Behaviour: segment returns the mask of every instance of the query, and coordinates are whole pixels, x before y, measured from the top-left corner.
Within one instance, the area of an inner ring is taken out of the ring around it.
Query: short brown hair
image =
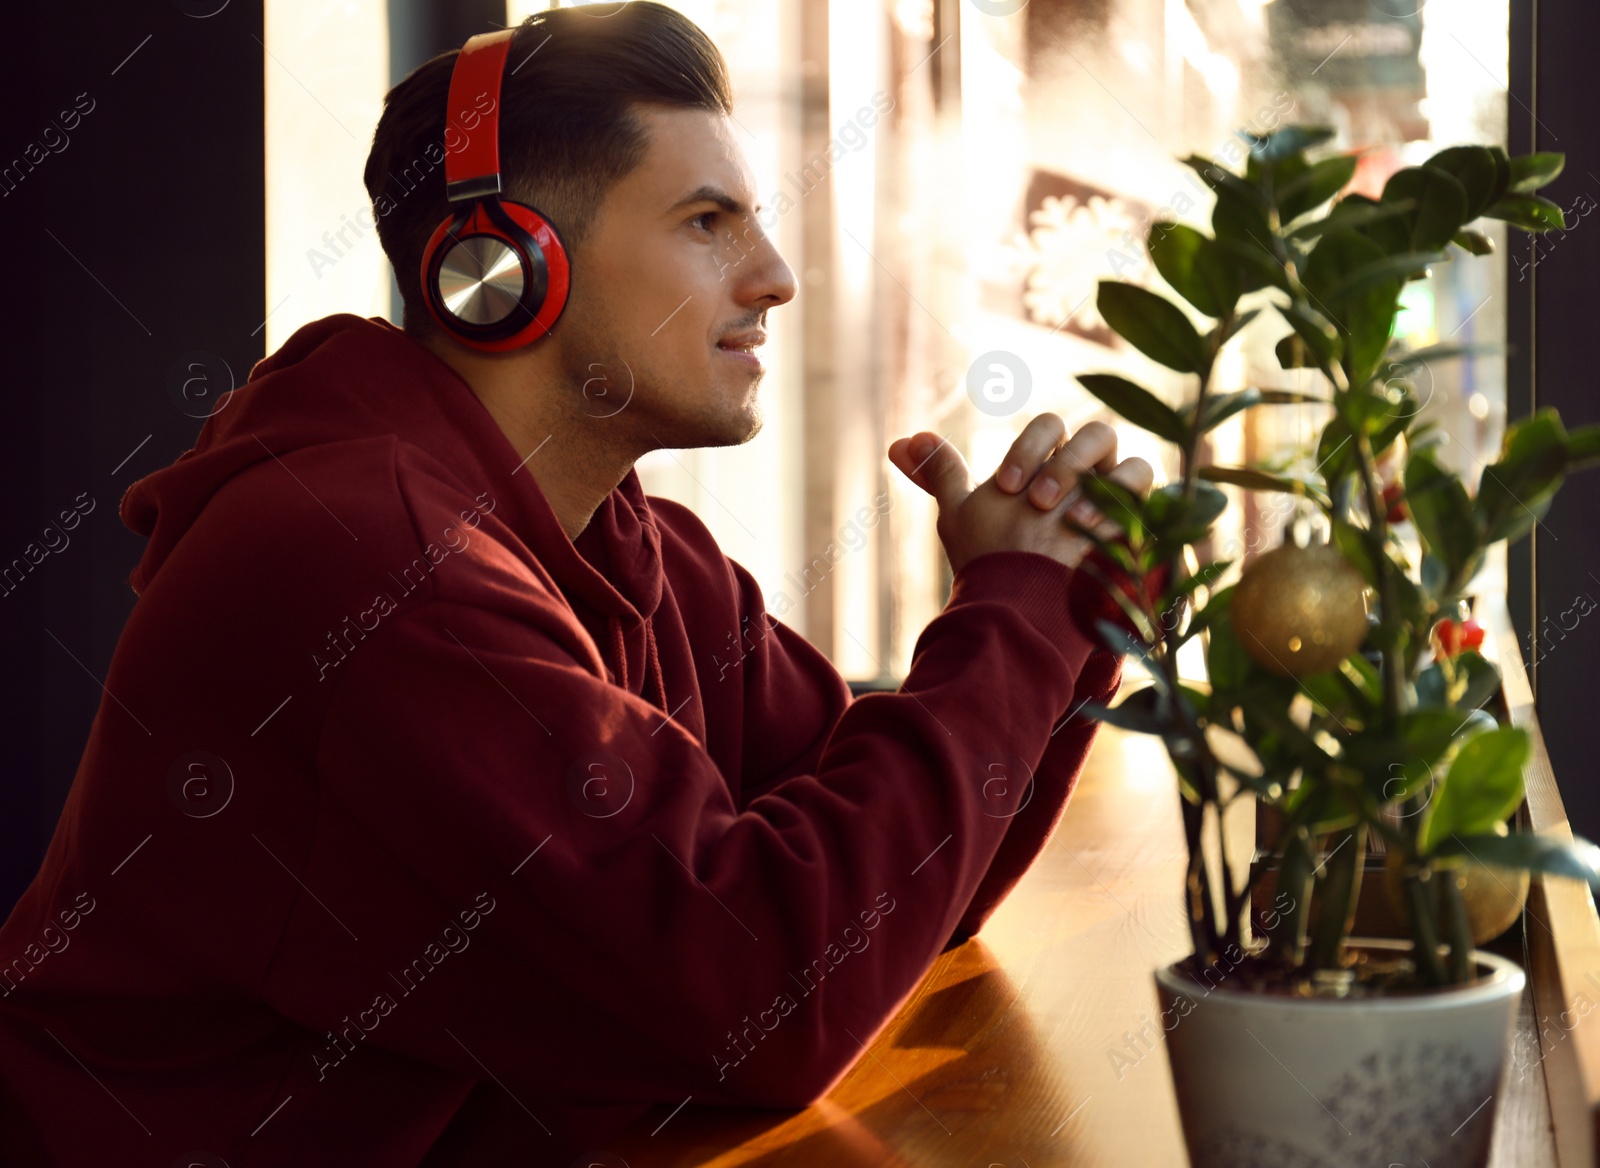
[[[570,253],[579,250],[607,191],[642,162],[648,146],[647,130],[631,109],[639,102],[731,113],[733,104],[726,64],[719,50],[700,28],[679,12],[651,0],[633,0],[627,3],[542,11],[526,18],[515,31],[501,93],[500,157],[505,197],[534,206],[553,223]],[[443,149],[448,89],[458,49],[424,62],[387,94],[363,174],[381,244],[391,263],[405,306],[405,329],[417,335],[435,329],[423,301],[419,269],[428,238],[449,213],[444,187]]]

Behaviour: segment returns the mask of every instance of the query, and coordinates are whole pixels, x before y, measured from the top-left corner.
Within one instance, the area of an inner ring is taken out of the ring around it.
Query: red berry
[[[1134,623],[1102,581],[1108,581],[1136,607],[1142,609],[1155,624],[1154,611],[1170,576],[1170,566],[1164,563],[1158,565],[1142,579],[1143,587],[1121,566],[1098,548],[1091,548],[1069,579],[1068,592],[1069,611],[1075,625],[1086,637],[1098,644],[1101,640],[1096,621],[1109,621],[1137,639],[1143,640]]]
[[[1485,630],[1478,621],[1471,619],[1459,623],[1446,617],[1435,626],[1434,637],[1441,656],[1454,657],[1464,650],[1479,650],[1484,639]]]
[[[1404,500],[1404,489],[1399,483],[1391,483],[1382,490],[1382,501],[1387,510],[1386,520],[1390,525],[1408,521],[1410,517],[1408,508]]]

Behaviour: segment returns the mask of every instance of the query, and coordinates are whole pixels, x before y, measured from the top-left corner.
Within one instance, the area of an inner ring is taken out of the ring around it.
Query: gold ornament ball
[[[1475,946],[1501,936],[1516,921],[1523,909],[1530,884],[1529,873],[1525,870],[1512,870],[1470,861],[1460,869],[1460,886]]]
[[[1359,650],[1368,633],[1364,579],[1336,548],[1326,544],[1301,547],[1288,542],[1255,560],[1245,568],[1231,600],[1232,622],[1237,639],[1248,654],[1263,667],[1279,675],[1297,678],[1329,670]]]
[[[1504,934],[1518,919],[1525,905],[1530,886],[1529,873],[1525,870],[1513,870],[1469,860],[1457,868],[1435,872],[1435,880],[1455,878],[1460,889],[1474,945],[1482,945]],[[1409,920],[1410,912],[1403,888],[1403,860],[1398,852],[1388,852],[1385,864],[1385,889],[1391,906],[1400,921]]]

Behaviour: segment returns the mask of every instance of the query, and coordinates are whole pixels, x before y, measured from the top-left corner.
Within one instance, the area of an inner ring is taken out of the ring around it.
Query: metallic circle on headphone
[[[519,305],[525,288],[523,265],[517,252],[499,239],[480,235],[458,241],[444,256],[439,270],[438,284],[441,297],[447,310],[458,319],[471,325],[493,325],[507,318]]]

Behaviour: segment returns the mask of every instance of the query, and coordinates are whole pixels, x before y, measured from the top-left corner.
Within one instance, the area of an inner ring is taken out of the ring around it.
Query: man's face
[[[747,442],[763,425],[757,390],[763,371],[758,348],[741,352],[732,347],[763,339],[766,311],[795,297],[795,277],[756,220],[754,183],[726,116],[708,111],[643,105],[634,107],[651,141],[644,162],[610,189],[575,260],[572,299],[550,338],[558,343],[567,377],[584,388],[583,411],[605,424],[623,427],[641,448],[723,446]]]

